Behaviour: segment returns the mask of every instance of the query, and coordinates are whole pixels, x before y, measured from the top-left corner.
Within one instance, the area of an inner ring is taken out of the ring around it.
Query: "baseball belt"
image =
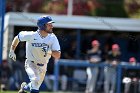
[[[44,64],[40,63],[35,64],[38,66],[44,66]],[[34,63],[36,62],[32,61],[30,62]]]

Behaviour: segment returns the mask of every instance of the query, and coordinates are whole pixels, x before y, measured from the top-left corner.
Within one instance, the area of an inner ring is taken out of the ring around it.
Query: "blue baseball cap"
[[[45,30],[46,29],[45,24],[50,23],[55,23],[50,16],[44,16],[40,17],[37,21],[37,25],[40,31],[41,30]]]

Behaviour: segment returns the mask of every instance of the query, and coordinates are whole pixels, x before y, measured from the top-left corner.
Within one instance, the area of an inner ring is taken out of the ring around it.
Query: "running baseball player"
[[[27,91],[30,91],[30,93],[39,93],[39,89],[42,83],[43,82],[47,67],[47,64],[51,56],[52,56],[56,59],[59,59],[61,54],[60,50],[60,46],[57,38],[53,32],[52,30],[53,28],[53,24],[54,22],[50,16],[42,16],[44,17],[40,17],[37,22],[38,30],[34,32],[32,31],[22,31],[16,36],[15,36],[10,49],[9,56],[9,57],[15,61],[16,61],[16,56],[15,52],[14,52],[16,48],[19,43],[19,42],[26,41],[26,54],[25,69],[29,77],[30,81],[30,83],[23,82],[21,85],[21,87],[18,93],[27,93]]]

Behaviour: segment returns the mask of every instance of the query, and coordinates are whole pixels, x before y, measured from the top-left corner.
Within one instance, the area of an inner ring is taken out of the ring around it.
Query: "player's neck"
[[[42,37],[45,37],[49,34],[45,31],[42,30],[40,31],[39,32]]]

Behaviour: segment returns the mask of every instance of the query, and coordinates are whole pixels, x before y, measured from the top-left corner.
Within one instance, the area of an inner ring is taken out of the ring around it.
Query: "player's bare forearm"
[[[61,52],[59,51],[52,51],[52,55],[55,59],[59,59],[61,55]]]
[[[16,48],[19,43],[19,41],[18,36],[15,36],[13,41],[12,42],[10,49],[10,50],[14,50],[14,52]]]

